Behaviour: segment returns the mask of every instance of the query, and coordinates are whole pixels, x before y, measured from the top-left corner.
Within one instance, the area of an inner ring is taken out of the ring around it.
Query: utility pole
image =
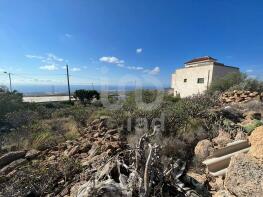
[[[66,65],[67,75],[68,91],[69,101],[70,103],[71,101],[71,96],[70,87],[69,76],[69,72],[68,65]]]
[[[9,76],[9,89],[11,93],[12,91],[12,86],[11,77],[11,73],[5,72],[3,72]]]

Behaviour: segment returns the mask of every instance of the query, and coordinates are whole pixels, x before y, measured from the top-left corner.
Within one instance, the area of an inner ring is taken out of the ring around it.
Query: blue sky
[[[228,65],[238,66],[243,71],[254,77],[262,78],[263,68],[263,1],[259,0],[248,1],[234,0],[127,0],[44,0],[40,1],[30,0],[0,0],[0,84],[8,84],[8,78],[2,71],[12,72],[14,84],[65,84],[65,63],[70,65],[71,80],[73,84],[99,84],[102,78],[106,78],[109,83],[115,85],[126,79],[143,81],[141,83],[150,84],[154,81],[166,87],[170,85],[171,74],[177,68],[182,66],[185,61],[196,57],[209,55]]]

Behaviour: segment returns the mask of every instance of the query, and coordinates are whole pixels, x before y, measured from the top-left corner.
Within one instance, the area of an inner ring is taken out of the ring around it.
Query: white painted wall
[[[225,76],[227,74],[234,72],[239,72],[239,69],[233,67],[229,67],[220,65],[215,65],[217,64],[213,62],[207,63],[199,65],[194,66],[190,66],[176,70],[176,71],[172,76],[172,80],[171,85],[174,90],[174,94],[175,96],[179,94],[182,98],[198,94],[200,94],[204,93],[207,89],[211,82],[217,78]],[[198,79],[199,78],[204,78],[204,83],[197,83]],[[187,79],[187,82],[184,82],[184,79]]]

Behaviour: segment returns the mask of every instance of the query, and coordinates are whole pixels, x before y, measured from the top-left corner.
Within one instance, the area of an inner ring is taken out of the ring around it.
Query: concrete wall
[[[238,68],[226,66],[218,65],[215,63],[213,71],[212,80],[215,80],[224,76],[231,73],[238,73],[239,71],[239,69]]]
[[[180,69],[176,70],[176,71],[172,76],[172,81],[171,85],[174,90],[174,96],[179,95],[182,97],[186,97],[191,96],[197,94],[201,94],[205,91],[206,91],[211,82],[230,73],[235,73],[239,72],[239,69],[234,67],[225,66],[221,64],[212,62],[208,63],[203,64],[197,64],[193,66],[187,67]],[[198,79],[199,78],[204,78],[204,83],[197,83]],[[187,81],[186,83],[184,80],[185,78]]]
[[[211,65],[207,65],[198,67],[189,67],[176,70],[176,74],[171,77],[173,78],[172,85],[174,88],[174,95],[180,94],[181,97],[186,97],[191,96],[195,94],[200,94],[207,90],[207,86],[210,85],[211,81],[211,76],[213,72],[213,64],[209,64]],[[204,78],[204,83],[197,83],[198,79],[199,78]],[[188,82],[184,82],[184,79],[188,80],[186,81]],[[209,77],[207,76],[210,75]]]

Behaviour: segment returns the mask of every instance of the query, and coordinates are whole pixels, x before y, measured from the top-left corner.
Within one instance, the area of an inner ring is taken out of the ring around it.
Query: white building
[[[217,62],[217,60],[208,56],[197,58],[189,61],[184,64],[184,68],[177,69],[172,75],[172,83],[171,85],[174,91],[174,96],[186,97],[191,96],[196,94],[200,94],[207,90],[212,81],[218,78],[225,76],[226,74],[239,72],[239,68],[231,66],[227,66],[221,63]]]

